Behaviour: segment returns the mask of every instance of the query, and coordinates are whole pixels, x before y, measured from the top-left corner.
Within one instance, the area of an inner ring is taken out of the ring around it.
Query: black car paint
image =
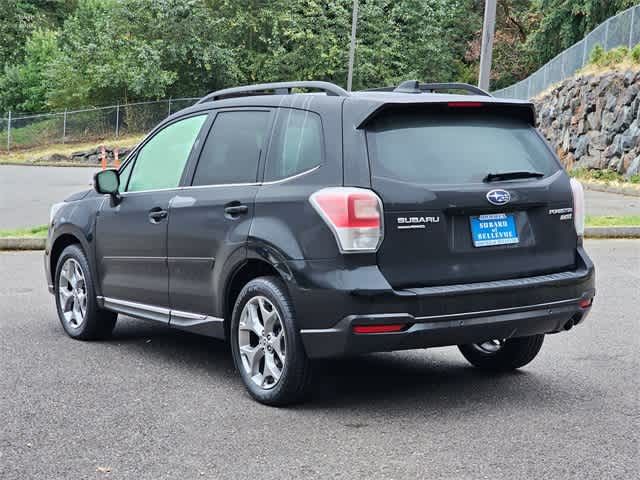
[[[484,288],[481,266],[472,270],[473,280],[462,285],[444,260],[436,266],[437,275],[429,282],[419,282],[410,260],[385,269],[378,266],[380,255],[387,255],[389,229],[378,254],[341,255],[332,233],[308,203],[309,194],[328,186],[354,186],[375,189],[384,199],[386,186],[370,176],[365,131],[358,126],[389,106],[470,98],[456,96],[379,94],[345,97],[287,95],[236,98],[198,105],[177,113],[160,123],[127,158],[133,162],[139,148],[160,129],[179,118],[207,111],[250,108],[297,108],[310,110],[321,116],[324,133],[324,161],[320,166],[285,181],[262,182],[265,155],[260,160],[258,181],[255,185],[190,187],[201,142],[195,145],[178,188],[152,194],[135,207],[127,206],[137,194],[125,194],[118,206],[108,197],[90,191],[69,200],[58,210],[50,228],[45,254],[45,271],[52,292],[55,255],[63,243],[75,238],[87,252],[99,299],[108,296],[195,313],[227,321],[230,310],[227,300],[230,283],[247,262],[265,262],[284,279],[297,312],[297,322],[310,357],[325,357],[354,352],[453,344],[463,339],[483,340],[483,329],[470,322],[451,325],[429,338],[429,328],[416,327],[427,319],[469,313],[483,319],[483,312],[519,308],[518,314],[531,332],[531,318],[538,318],[542,309],[553,322],[537,322],[537,334],[557,331],[569,319],[585,314],[578,301],[594,296],[594,268],[581,246],[576,247],[575,230],[554,232],[550,241],[573,242],[570,258],[559,258],[566,272],[580,273],[527,285],[526,275],[507,274],[505,278],[526,277],[507,288]],[[549,178],[509,182],[515,203],[528,214],[543,215],[542,206],[571,206],[571,195],[566,174],[561,172]],[[456,216],[492,212],[490,204],[478,209],[478,196],[487,192],[486,187],[474,186],[456,195],[452,192],[427,193],[435,202],[419,214],[442,210],[456,222]],[[394,315],[412,324],[407,332],[374,335],[375,340],[352,334],[349,327],[354,323],[375,323]],[[415,209],[409,196],[421,187],[405,186],[406,202],[400,197],[385,201],[385,216],[394,215]],[[217,337],[226,335],[220,324],[174,324],[178,327]],[[536,268],[527,274],[539,278],[547,272],[545,252],[534,251]],[[155,207],[167,208],[167,220],[154,225],[148,221],[148,209]],[[247,205],[247,213],[231,217],[223,213],[225,205]],[[565,301],[560,320],[550,304]],[[478,97],[479,101],[508,105],[512,102]],[[121,257],[121,263],[105,261],[105,257]],[[518,335],[517,327],[499,332]],[[144,259],[127,263],[126,256]],[[121,212],[131,210],[123,220]],[[159,261],[149,260],[149,252]]]

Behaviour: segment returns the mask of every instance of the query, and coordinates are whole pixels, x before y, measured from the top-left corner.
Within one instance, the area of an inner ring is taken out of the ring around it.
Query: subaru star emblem
[[[499,206],[507,204],[511,198],[510,193],[504,190],[500,189],[495,189],[488,192],[486,196],[487,200],[491,203]]]

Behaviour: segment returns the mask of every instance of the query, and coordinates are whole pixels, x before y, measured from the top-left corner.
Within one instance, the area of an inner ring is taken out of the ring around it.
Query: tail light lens
[[[331,229],[342,253],[374,252],[378,249],[383,237],[383,212],[381,200],[373,191],[365,189],[348,187],[333,187],[320,190],[310,195],[310,203]]]
[[[583,187],[580,182],[571,177],[570,182],[573,199],[573,215],[574,223],[577,235],[581,238],[584,234],[585,224],[585,203]]]

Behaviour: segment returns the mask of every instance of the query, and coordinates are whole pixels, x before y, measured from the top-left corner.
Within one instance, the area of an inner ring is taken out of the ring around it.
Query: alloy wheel
[[[277,384],[281,377],[286,361],[286,344],[285,333],[280,315],[271,301],[263,296],[255,296],[248,301],[242,310],[238,326],[238,345],[243,367],[245,372],[258,387],[265,389],[271,389]]]
[[[84,273],[79,263],[74,258],[70,258],[65,261],[60,272],[58,288],[59,301],[64,323],[71,329],[77,329],[82,325],[86,317],[87,303],[87,291],[85,277]]]

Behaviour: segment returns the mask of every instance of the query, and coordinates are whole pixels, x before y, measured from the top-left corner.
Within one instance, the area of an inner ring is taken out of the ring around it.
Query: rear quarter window
[[[289,109],[280,109],[277,114],[272,142],[265,172],[265,181],[272,181],[280,180],[309,170],[321,164],[323,159],[323,142],[322,123],[318,114],[308,111]]]
[[[432,113],[420,112],[394,112],[375,119],[367,130],[367,140],[373,176],[423,184],[452,184],[481,183],[486,174],[518,171],[536,171],[548,176],[560,168],[552,154],[532,126],[522,119],[502,116],[496,113],[482,111],[474,112],[465,110],[452,112],[442,111]]]

